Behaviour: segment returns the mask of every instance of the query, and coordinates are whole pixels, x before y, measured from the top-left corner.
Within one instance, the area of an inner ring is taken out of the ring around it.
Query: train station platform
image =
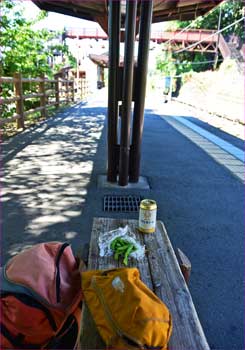
[[[89,242],[93,217],[101,217],[124,218],[125,212],[104,212],[103,201],[105,195],[132,195],[155,199],[158,206],[157,218],[165,223],[169,236],[174,247],[179,247],[185,251],[192,262],[193,270],[189,287],[201,322],[211,348],[225,350],[242,349],[244,342],[243,336],[244,322],[243,314],[244,220],[244,190],[242,170],[243,160],[236,156],[242,153],[243,142],[229,135],[215,134],[215,130],[209,128],[208,132],[236,148],[237,155],[225,149],[210,139],[198,132],[197,126],[205,131],[205,125],[198,124],[194,115],[184,114],[183,109],[164,105],[148,106],[146,110],[145,119],[141,173],[149,183],[149,189],[114,188],[98,186],[98,177],[106,174],[106,102],[104,98],[90,100],[86,105],[78,103],[40,124],[2,143],[2,181],[1,185],[2,203],[2,265],[10,257],[33,244],[46,241],[67,241],[71,243],[74,251],[78,252],[83,243]],[[137,212],[128,212],[126,218],[137,219]]]

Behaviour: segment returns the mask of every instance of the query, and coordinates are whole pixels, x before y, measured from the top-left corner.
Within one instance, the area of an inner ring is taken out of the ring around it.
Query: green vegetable
[[[123,260],[123,264],[127,266],[128,262],[128,258],[131,252],[136,251],[137,249],[134,244],[131,243],[121,237],[117,237],[111,242],[110,247],[111,249],[114,253],[114,259],[118,261],[120,256],[124,257]]]
[[[120,247],[116,249],[119,253],[120,252],[127,250],[128,246],[129,245],[125,245],[125,246]]]
[[[118,260],[119,256],[119,252],[116,252],[114,255],[114,259],[117,260]]]
[[[130,244],[125,254],[125,256],[123,260],[124,265],[126,265],[127,267],[128,261],[128,257],[132,250],[133,250],[134,246],[133,244]]]
[[[113,240],[110,245],[110,247],[113,251],[115,247],[117,242],[115,241],[117,240]]]

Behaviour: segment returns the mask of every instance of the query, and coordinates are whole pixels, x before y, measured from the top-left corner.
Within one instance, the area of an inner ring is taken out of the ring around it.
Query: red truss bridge
[[[167,43],[174,50],[185,49],[189,51],[195,51],[205,53],[205,52],[214,53],[216,52],[216,47],[218,39],[218,34],[213,34],[217,31],[213,30],[207,30],[199,29],[197,30],[189,30],[185,32],[178,31],[152,31],[151,36],[151,41],[158,43],[156,44]],[[65,37],[73,39],[80,39],[78,40],[87,39],[104,40],[108,40],[108,36],[102,29],[98,28],[80,28],[70,27],[66,29]],[[222,34],[220,34],[219,43],[218,47],[223,57],[223,58],[230,57],[231,54],[230,49],[224,38]],[[197,42],[197,45],[192,45]],[[137,35],[136,40],[139,39]],[[190,46],[191,44],[191,48],[187,48]]]

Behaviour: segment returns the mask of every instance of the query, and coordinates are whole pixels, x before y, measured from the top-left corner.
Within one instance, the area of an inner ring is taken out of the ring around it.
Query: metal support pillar
[[[213,69],[215,70],[217,67],[219,55],[219,45],[220,37],[220,33],[218,33],[218,38],[217,38],[215,54],[214,63]],[[219,31],[220,30],[222,15],[222,4],[220,4],[219,7],[219,13],[218,26],[217,30]]]
[[[169,92],[168,101],[171,102],[172,101],[173,87],[173,76],[170,76],[170,85]]]
[[[108,163],[107,180],[110,182],[117,182],[117,151],[116,153],[117,145],[117,133],[118,111],[117,89],[118,75],[120,48],[120,1],[109,0],[109,20],[108,24],[109,30],[109,63],[108,86],[108,132],[107,136],[108,144]]]
[[[120,152],[119,165],[119,185],[124,186],[128,185],[129,165],[130,134],[131,104],[132,106],[133,81],[134,59],[134,47],[135,35],[136,23],[137,1],[133,0],[127,0],[126,11],[126,24],[125,28],[126,32],[125,45],[124,64],[123,81],[122,111],[121,124]]]
[[[144,109],[145,99],[146,85],[147,75],[148,59],[149,51],[150,33],[152,17],[153,0],[143,1],[142,0],[141,7],[140,28],[139,43],[137,65],[136,81],[137,87],[135,91],[135,101],[133,121],[133,127],[131,152],[130,161],[130,182],[138,182],[140,169],[141,149],[142,138],[144,119]]]

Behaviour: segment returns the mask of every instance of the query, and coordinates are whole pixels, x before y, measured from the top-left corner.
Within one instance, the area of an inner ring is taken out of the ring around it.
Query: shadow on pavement
[[[3,232],[2,237],[2,264],[11,256],[36,243],[55,240],[72,242],[77,236],[81,237],[81,218],[85,204],[92,171],[99,141],[103,131],[106,108],[85,108],[78,105],[67,110],[56,118],[50,119],[39,127],[24,134],[17,140],[11,140],[10,144],[18,143],[13,153],[5,151],[5,163],[4,176],[2,180],[2,226]]]
[[[198,314],[211,347],[226,350],[234,348],[240,349],[243,342],[243,303],[244,229],[244,205],[243,184],[226,169],[209,156],[206,152],[180,133],[151,109],[146,110],[146,114],[142,150],[141,175],[148,178],[151,188],[143,191],[119,189],[98,189],[96,185],[97,175],[106,173],[106,165],[105,108],[97,107],[90,108],[77,105],[66,112],[43,126],[45,130],[25,144],[24,136],[22,146],[14,157],[10,155],[5,167],[5,175],[2,182],[3,224],[2,247],[3,261],[29,246],[39,242],[55,240],[71,242],[74,251],[79,251],[83,243],[89,242],[93,217],[99,216],[137,218],[138,213],[107,213],[102,210],[103,194],[139,194],[146,198],[156,199],[158,206],[158,219],[164,221],[173,246],[181,248],[189,257],[193,265],[190,287],[191,292]]]

